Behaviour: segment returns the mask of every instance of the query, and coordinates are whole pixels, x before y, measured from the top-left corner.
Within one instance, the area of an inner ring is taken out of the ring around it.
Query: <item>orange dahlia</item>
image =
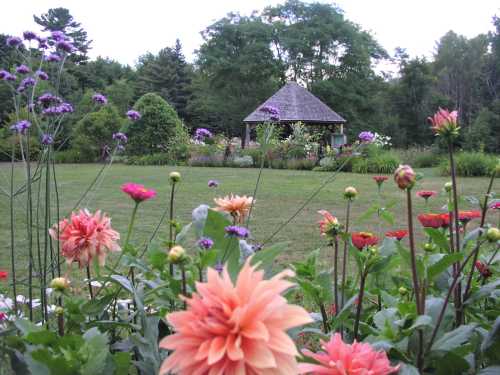
[[[215,210],[219,211],[223,211],[228,213],[235,219],[237,223],[243,223],[245,219],[248,214],[253,201],[253,197],[242,196],[236,195],[231,194],[230,196],[226,196],[223,198],[215,198],[214,200],[217,206]]]
[[[199,374],[297,374],[298,370],[296,360],[298,353],[294,343],[286,332],[291,328],[303,325],[312,321],[309,315],[302,307],[288,304],[286,300],[281,294],[294,285],[284,278],[294,276],[293,271],[285,270],[268,280],[264,280],[264,272],[251,265],[247,259],[234,285],[225,267],[220,275],[216,270],[208,268],[207,283],[197,283],[197,292],[190,298],[185,298],[188,310],[173,312],[166,317],[176,333],[165,338],[158,344],[161,348],[173,351],[161,366],[160,374],[167,374],[171,373],[184,375]]]

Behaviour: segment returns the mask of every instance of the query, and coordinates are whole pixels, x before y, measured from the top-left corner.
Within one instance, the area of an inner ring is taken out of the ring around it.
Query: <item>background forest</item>
[[[469,39],[450,30],[437,43],[432,61],[422,57],[409,58],[403,46],[393,52],[387,51],[365,30],[344,17],[342,10],[332,5],[289,0],[282,5],[266,8],[249,16],[230,13],[202,31],[204,42],[196,53],[193,63],[186,61],[180,40],[173,46],[167,46],[155,54],[147,53],[139,57],[136,66],[132,67],[106,58],[89,59],[87,55],[92,46],[91,37],[65,8],[50,9],[46,14],[34,16],[34,20],[44,31],[63,30],[73,38],[78,51],[66,65],[69,71],[62,78],[61,94],[79,110],[64,119],[65,136],[55,142],[61,150],[77,147],[103,149],[99,142],[122,127],[125,110],[135,105],[141,96],[150,93],[158,94],[146,101],[147,105],[163,105],[161,98],[172,106],[189,131],[202,127],[230,136],[242,136],[242,119],[288,80],[295,80],[304,85],[348,121],[347,132],[351,137],[363,129],[369,129],[392,137],[392,145],[401,148],[431,144],[436,141],[427,122],[427,116],[439,106],[458,109],[462,131],[457,142],[462,149],[499,153],[500,139],[497,135],[500,129],[500,18],[491,15],[495,31]],[[0,150],[11,150],[7,142],[13,110],[9,88],[0,84],[0,141],[4,145]],[[143,133],[135,146],[131,144],[126,151],[132,154],[148,154],[158,132]],[[0,35],[0,66],[14,65],[16,56],[5,44],[6,35]],[[94,92],[104,93],[111,104],[88,116]],[[399,67],[397,74],[387,74],[382,71],[391,62]],[[50,91],[50,81],[40,90]],[[10,160],[10,155],[1,154],[1,159]],[[176,115],[173,121],[175,126],[179,126]]]

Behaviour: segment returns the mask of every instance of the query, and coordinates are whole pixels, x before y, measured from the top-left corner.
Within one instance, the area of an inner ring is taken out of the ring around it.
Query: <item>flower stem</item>
[[[328,316],[323,301],[319,301],[320,312],[321,312],[323,324],[323,330],[325,334],[328,333],[329,333],[330,329],[328,322]]]
[[[416,263],[416,252],[414,234],[413,222],[412,201],[411,189],[407,189],[407,210],[408,220],[409,238],[411,261],[411,266],[413,286],[415,296],[417,312],[420,316],[423,313],[421,306],[422,304],[419,285],[419,280]]]
[[[342,263],[342,272],[341,283],[342,287],[341,298],[341,307],[344,308],[345,298],[345,293],[347,273],[348,244],[348,240],[344,240],[343,256]],[[347,234],[349,233],[350,215],[350,211],[351,201],[352,200],[348,199],[346,209],[346,220],[345,233]]]
[[[116,269],[119,265],[124,253],[127,249],[131,236],[135,220],[136,215],[138,208],[140,202],[136,202],[134,207],[128,227],[126,238],[121,252],[113,267],[112,268],[116,274]]]
[[[334,291],[335,311],[335,315],[339,314],[338,313],[339,306],[338,295],[338,253],[339,247],[338,240],[337,236],[335,236],[334,241]]]
[[[90,267],[91,266],[87,265],[86,269],[88,285],[90,298],[91,302],[94,299],[93,294],[92,286],[91,281],[91,272]]]
[[[13,142],[12,147],[11,165],[10,182],[10,193],[9,197],[10,213],[10,230],[11,264],[12,284],[13,292],[14,312],[16,316],[18,311],[17,298],[17,291],[16,286],[17,282],[16,278],[15,255],[15,233],[14,224],[15,220],[14,201],[14,173],[15,151],[15,145]]]
[[[362,309],[362,305],[364,294],[365,284],[368,272],[364,270],[361,275],[360,283],[360,287],[358,295],[356,314],[354,324],[353,333],[355,340],[359,340],[358,332],[359,328],[359,323],[361,315]]]
[[[182,290],[182,292],[185,298],[186,296],[187,298],[187,287],[186,276],[185,267],[183,263],[181,266]],[[184,309],[186,309],[187,305],[185,300],[184,299],[183,306],[184,304]]]

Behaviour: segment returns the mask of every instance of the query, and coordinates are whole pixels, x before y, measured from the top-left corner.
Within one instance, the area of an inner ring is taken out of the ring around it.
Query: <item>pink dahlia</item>
[[[183,375],[200,374],[297,374],[298,368],[295,358],[298,354],[294,343],[285,331],[313,321],[302,307],[288,304],[282,293],[291,287],[292,283],[283,279],[294,275],[292,271],[286,270],[268,280],[264,280],[264,272],[251,265],[248,259],[240,272],[234,286],[225,266],[220,276],[216,270],[208,268],[207,283],[196,283],[197,291],[191,298],[186,298],[187,310],[170,313],[166,318],[176,333],[165,338],[159,344],[161,348],[173,351],[161,366],[160,374],[174,373]]]
[[[446,109],[439,108],[437,112],[433,116],[428,118],[428,119],[432,126],[432,130],[438,135],[451,135],[455,136],[458,135],[458,130],[460,129],[458,125],[458,113],[456,110],[451,112]]]
[[[111,219],[99,211],[92,215],[88,210],[81,210],[77,213],[72,213],[70,220],[64,219],[50,229],[49,232],[52,238],[61,242],[62,246],[61,251],[62,256],[66,258],[67,263],[78,262],[80,267],[86,266],[91,262],[94,257],[97,257],[100,265],[103,266],[108,252],[116,252],[122,250],[117,242],[120,237],[119,233],[111,228]]]
[[[329,342],[322,342],[322,348],[325,352],[314,353],[307,350],[303,350],[303,354],[316,360],[319,364],[300,363],[299,368],[299,374],[309,374],[318,375],[322,374],[335,375],[365,374],[376,375],[386,375],[396,373],[399,369],[399,365],[392,368],[385,352],[381,352],[375,351],[368,343],[359,343],[355,341],[352,345],[344,343],[339,333],[335,333],[331,338]]]
[[[217,206],[215,210],[229,213],[233,217],[237,223],[243,223],[248,214],[249,214],[250,208],[254,202],[253,197],[244,195],[244,196],[235,195],[231,194],[230,196],[226,196],[223,198],[215,198],[214,201]]]
[[[156,191],[152,189],[148,189],[143,186],[145,185],[133,183],[126,183],[122,185],[121,190],[132,198],[137,203],[156,197]]]

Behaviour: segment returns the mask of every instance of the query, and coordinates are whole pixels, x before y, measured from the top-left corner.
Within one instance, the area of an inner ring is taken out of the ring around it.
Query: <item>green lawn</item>
[[[97,190],[91,193],[82,206],[93,210],[100,209],[108,213],[113,219],[113,226],[124,235],[132,208],[132,201],[120,191],[120,185],[127,181],[141,183],[158,190],[158,198],[142,204],[139,211],[134,240],[138,244],[147,239],[168,203],[167,198],[169,192],[168,173],[177,169],[183,176],[178,190],[176,202],[176,216],[183,223],[189,223],[192,209],[203,203],[211,205],[215,196],[231,193],[240,194],[252,194],[258,170],[250,169],[138,166],[116,165],[111,167]],[[344,187],[351,185],[358,189],[359,195],[353,206],[354,230],[378,231],[381,223],[375,218],[362,223],[356,221],[377,199],[376,186],[370,175],[344,173],[338,175],[295,219],[274,238],[273,242],[286,241],[290,242],[289,251],[282,262],[302,257],[315,248],[325,247],[325,241],[319,236],[317,222],[319,218],[317,211],[326,208],[343,221],[345,214],[345,202],[342,197]],[[251,224],[251,230],[255,239],[261,241],[271,234],[278,226],[292,215],[301,204],[331,173],[265,169],[263,173]],[[99,170],[100,165],[57,165],[62,212],[67,214]],[[392,210],[396,216],[396,224],[392,227],[382,223],[383,231],[404,227],[406,222],[406,211],[403,205],[404,198],[391,179],[384,184],[383,193],[386,200],[396,202]],[[0,199],[1,235],[3,239],[0,245],[0,268],[8,268],[10,247],[9,238],[9,212],[8,199],[2,194]],[[16,223],[17,253],[25,254],[24,196],[16,200]],[[460,192],[465,195],[483,195],[489,181],[484,178],[459,178]],[[448,178],[433,176],[433,170],[427,170],[415,189],[440,190]],[[0,164],[0,184],[5,190],[8,186],[9,164]],[[445,204],[444,195],[429,201],[429,209],[438,210]],[[423,200],[415,197],[415,212],[420,213],[425,209]],[[207,188],[208,179],[220,180],[220,187],[215,190]],[[16,171],[16,179],[21,181],[22,169],[20,164]],[[19,268],[25,267],[26,257],[19,257]],[[470,205],[464,200],[460,206],[464,209],[471,209]],[[500,183],[497,179],[493,190],[499,191]],[[166,233],[166,224],[159,235],[164,237]],[[416,228],[421,229],[417,221]]]

